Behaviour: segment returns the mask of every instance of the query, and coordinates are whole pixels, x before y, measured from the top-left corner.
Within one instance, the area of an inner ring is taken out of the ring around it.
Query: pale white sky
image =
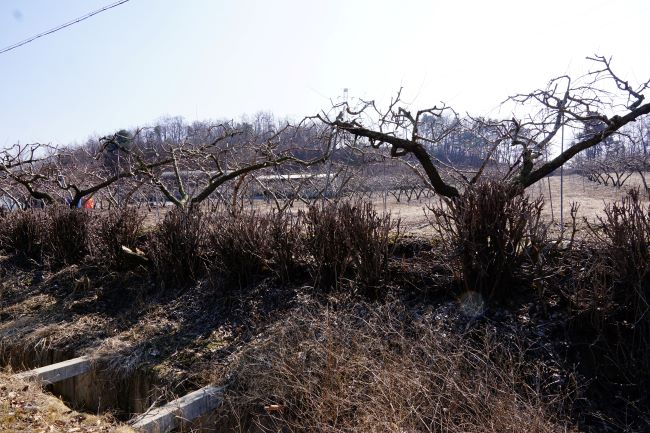
[[[386,100],[403,85],[405,100],[421,108],[444,101],[460,111],[498,116],[499,103],[509,95],[543,86],[552,77],[566,73],[582,74],[589,68],[583,57],[597,53],[614,57],[614,67],[632,81],[650,78],[650,0],[548,0],[544,1],[334,0],[329,1],[287,0],[131,0],[125,4],[0,56],[0,148],[19,141],[65,143],[149,123],[164,115],[180,115],[188,119],[234,118],[262,110],[296,118],[315,113],[349,88],[351,97]],[[1,0],[0,5],[0,49],[112,2],[108,0]]]

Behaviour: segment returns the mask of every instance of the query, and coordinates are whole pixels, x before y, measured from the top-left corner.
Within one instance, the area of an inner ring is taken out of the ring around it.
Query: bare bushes
[[[315,286],[326,291],[337,288],[345,281],[355,281],[366,293],[376,296],[379,290],[379,286],[387,276],[389,254],[392,243],[399,233],[399,221],[393,221],[389,214],[380,216],[370,203],[360,203],[354,204],[345,202],[334,205],[311,206],[305,216],[306,248],[310,256],[310,267]]]
[[[3,222],[2,233],[2,238],[3,246],[6,251],[15,253],[20,259],[41,262],[43,258],[44,248],[44,239],[47,232],[47,225],[42,212],[37,210],[27,210],[13,213],[5,218]]]
[[[305,215],[306,239],[306,247],[312,258],[310,262],[310,269],[315,286],[328,290],[338,287],[340,279],[350,275],[351,259],[348,249],[348,241],[346,237],[346,228],[340,225],[338,207],[331,206],[311,206]]]
[[[258,277],[271,275],[284,284],[295,282],[312,284],[317,290],[326,292],[342,287],[377,299],[380,295],[388,277],[388,261],[399,234],[399,222],[386,215],[379,215],[370,203],[340,203],[311,207],[305,212],[280,211],[261,213],[217,209],[207,213],[198,207],[173,209],[157,227],[145,234],[142,217],[136,209],[128,208],[100,214],[75,209],[51,208],[46,211],[17,213],[4,218],[13,221],[2,231],[8,233],[5,243],[25,256],[38,261],[45,259],[58,266],[79,263],[89,257],[99,266],[108,270],[122,270],[135,263],[148,265],[159,287],[169,289],[185,287],[207,276],[214,277],[225,282],[224,289],[243,288],[256,281]],[[125,247],[134,254],[125,254]]]
[[[495,181],[487,181],[468,188],[461,197],[454,200],[447,200],[429,208],[433,217],[432,225],[437,232],[445,248],[454,261],[453,267],[461,270],[460,278],[466,290],[477,292],[487,299],[503,299],[511,293],[524,264],[536,260],[546,240],[546,225],[540,219],[543,206],[542,198],[531,200],[508,184]]]
[[[222,409],[235,431],[334,432],[492,432],[499,431],[522,432],[545,432],[568,431],[560,409],[565,397],[553,394],[544,395],[526,384],[533,366],[525,360],[525,347],[505,347],[495,332],[486,328],[473,337],[452,333],[442,327],[433,314],[416,316],[398,305],[359,305],[332,310],[307,301],[290,313],[288,321],[276,324],[262,340],[253,341],[234,363],[233,372]]]
[[[363,293],[376,297],[386,276],[391,242],[398,234],[399,224],[392,221],[389,215],[379,216],[370,204],[357,204],[344,203],[310,207],[306,212],[293,213],[286,211],[263,214],[240,211],[218,211],[211,216],[211,229],[208,243],[214,269],[232,283],[236,283],[241,287],[250,283],[258,276],[270,272],[285,284],[303,277],[305,267],[310,271],[316,289],[327,291],[338,288],[344,283],[351,282],[351,287],[359,287]]]
[[[95,214],[82,209],[73,209],[61,206],[54,206],[46,209],[31,209],[12,212],[5,217],[0,232],[0,248],[13,252],[21,259],[27,259],[56,268],[81,263],[92,258],[103,266],[114,268],[124,265],[120,258],[121,246],[134,246],[142,228],[141,219],[133,208],[110,212],[108,215]]]
[[[292,213],[287,211],[260,215],[253,212],[217,212],[211,216],[211,229],[208,243],[213,267],[222,275],[241,287],[253,281],[255,277],[270,271],[281,282],[286,283],[303,277],[305,267],[310,271],[315,288],[325,291],[339,288],[342,284],[348,287],[358,287],[362,293],[375,297],[386,277],[391,243],[399,233],[399,224],[392,221],[389,215],[379,216],[370,204],[357,204],[343,203],[320,206],[312,206],[305,212]]]
[[[603,250],[607,251],[607,255],[612,261],[612,270],[617,282],[628,287],[633,287],[640,290],[631,290],[621,293],[621,304],[633,306],[637,320],[647,315],[650,298],[650,206],[644,205],[640,200],[639,191],[633,189],[619,202],[608,204],[605,208],[605,218],[599,218],[600,224],[596,226],[590,225],[590,231],[596,242]]]
[[[208,242],[213,260],[212,265],[218,273],[226,277],[230,283],[235,283],[242,287],[252,282],[254,278],[260,274],[266,266],[267,258],[271,251],[268,233],[269,229],[269,220],[253,212],[230,212],[224,211],[211,216],[212,223]]]
[[[210,226],[208,244],[210,262],[209,267],[212,275],[225,278],[226,282],[242,288],[252,283],[259,277],[271,273],[282,283],[287,283],[302,275],[304,266],[301,216],[285,211],[275,211],[267,214],[256,212],[239,210],[235,211],[216,209],[210,215]]]
[[[176,208],[167,213],[164,220],[150,236],[146,246],[149,259],[159,284],[163,289],[172,289],[184,287],[195,282],[205,274],[206,266],[206,245],[208,229],[206,219],[202,211],[197,208],[184,209]]]
[[[139,215],[137,209],[128,207],[110,210],[108,214],[99,219],[96,229],[98,251],[97,252],[104,264],[113,269],[123,269],[131,263],[124,255],[123,246],[134,252],[139,245],[144,230],[143,217]]]
[[[287,283],[298,280],[303,277],[305,266],[305,245],[303,241],[303,223],[304,215],[301,213],[292,213],[284,211],[278,211],[267,215],[268,227],[268,237],[270,244],[270,249],[267,264],[271,270],[282,283]]]
[[[0,207],[0,252],[7,250],[8,246],[8,226],[9,222],[8,213],[3,207]]]
[[[346,204],[313,206],[306,212],[273,212],[266,214],[218,209],[206,214],[199,210],[173,210],[151,236],[147,246],[147,253],[160,284],[169,287],[196,281],[207,273],[214,277],[224,278],[227,286],[245,287],[255,281],[257,277],[272,274],[283,284],[305,277],[305,269],[309,270],[318,289],[326,291],[339,287],[342,282],[353,282],[352,287],[359,287],[363,293],[376,297],[387,273],[390,248],[398,232],[399,224],[391,220],[389,215],[379,217],[370,204]]]
[[[650,380],[650,304],[650,206],[644,205],[640,199],[638,190],[631,190],[621,201],[606,205],[603,216],[598,223],[589,225],[589,242],[586,250],[582,252],[581,261],[573,267],[578,270],[574,277],[578,286],[573,298],[574,310],[577,314],[574,324],[580,328],[591,327],[596,334],[596,341],[591,345],[594,356],[599,359],[596,364],[608,371],[607,376],[614,376],[616,381],[638,382]]]
[[[160,285],[166,288],[183,287],[207,275],[225,280],[224,290],[234,285],[239,288],[243,288],[253,282],[261,275],[271,272],[278,276],[280,280],[288,281],[298,265],[302,242],[298,218],[285,213],[262,215],[253,212],[233,211],[217,209],[208,214],[197,208],[184,210],[179,208],[169,212],[162,224],[151,234],[146,249],[154,271]]]
[[[91,218],[87,211],[80,209],[72,209],[65,207],[54,207],[48,210],[49,228],[46,241],[47,249],[47,253],[49,258],[55,266],[64,266],[79,263],[91,253],[90,247],[92,243],[92,237]]]
[[[58,267],[80,262],[88,256],[90,252],[92,230],[90,217],[85,211],[60,207],[53,207],[47,210],[36,210],[32,209],[14,212],[6,217],[2,233],[4,248],[15,253],[21,259],[34,261],[41,264],[46,262],[53,266]]]

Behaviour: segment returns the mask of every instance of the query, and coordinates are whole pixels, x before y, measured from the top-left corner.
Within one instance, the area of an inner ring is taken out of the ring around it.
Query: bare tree
[[[3,152],[0,156],[2,160],[0,167],[8,184],[12,186],[14,191],[19,187],[28,197],[48,204],[59,203],[66,203],[76,208],[83,200],[109,188],[120,180],[134,178],[146,171],[170,164],[172,159],[158,158],[126,160],[116,168],[108,167],[102,159],[107,143],[115,143],[120,135],[116,134],[110,137],[102,138],[95,154],[90,153],[88,148],[71,148],[47,146],[38,143],[24,146],[17,145]]]
[[[646,117],[630,126],[626,134],[629,157],[627,163],[630,170],[638,174],[646,192],[650,190],[648,183],[647,176],[650,171],[650,118]]]
[[[572,167],[575,171],[589,180],[606,186],[623,187],[628,179],[637,174],[646,191],[648,190],[648,182],[646,178],[650,168],[649,152],[650,148],[650,117],[644,117],[621,128],[614,136],[583,153],[575,157],[571,162]],[[584,132],[578,135],[579,138],[585,138],[599,132],[602,128],[602,126]]]
[[[156,191],[168,201],[179,207],[191,206],[203,202],[231,181],[237,179],[230,193],[243,190],[244,180],[253,173],[282,167],[286,170],[309,167],[327,159],[332,149],[332,131],[311,119],[305,119],[297,125],[273,123],[272,117],[263,113],[256,116],[254,126],[229,122],[213,125],[196,123],[187,126],[181,118],[162,119],[163,124],[150,128],[140,128],[131,132],[123,130],[115,134],[92,140],[81,147],[57,147],[43,144],[17,145],[0,153],[0,192],[2,199],[24,207],[33,199],[46,204],[65,203],[75,208],[88,198],[93,197],[115,204],[121,203],[128,204],[132,198],[137,196],[146,198]]]
[[[50,160],[56,151],[56,147],[48,144],[34,143],[24,145],[19,143],[0,152],[0,181],[3,194],[19,207],[27,206],[29,198],[51,202],[55,200],[47,191],[39,189],[37,185],[49,177],[47,173],[51,173],[51,167]]]
[[[259,130],[250,128],[239,128],[234,125],[226,123],[211,127],[206,132],[206,140],[197,144],[196,138],[185,137],[162,144],[155,148],[147,148],[145,152],[126,151],[136,163],[137,171],[140,175],[148,179],[149,183],[159,189],[167,200],[180,207],[196,205],[206,200],[221,187],[230,181],[243,178],[252,173],[282,166],[295,166],[308,167],[324,161],[331,152],[331,135],[328,130],[307,119],[296,126],[288,124],[278,128],[259,123]],[[320,153],[306,160],[297,156],[300,150],[300,143],[295,140],[295,134],[304,134],[305,129],[311,130],[313,141],[320,143]],[[142,155],[154,153],[158,160],[165,162],[167,170],[161,170],[160,166],[147,164]],[[237,185],[236,191],[240,189],[241,185]]]
[[[625,126],[650,113],[650,104],[644,102],[644,93],[650,85],[650,80],[635,87],[620,77],[611,69],[611,60],[601,56],[589,57],[596,65],[595,70],[575,80],[568,76],[562,76],[552,79],[545,88],[510,97],[507,101],[525,107],[525,115],[498,122],[470,118],[476,127],[488,132],[482,135],[487,140],[481,166],[471,172],[466,172],[434,157],[428,150],[430,146],[439,144],[447,137],[457,132],[461,122],[453,121],[435,130],[423,131],[424,120],[428,118],[458,117],[451,107],[443,105],[413,112],[401,104],[399,93],[384,110],[373,101],[361,101],[360,107],[352,107],[345,103],[335,106],[336,116],[326,113],[319,114],[320,120],[347,138],[350,145],[360,145],[389,151],[390,156],[416,159],[427,180],[436,193],[449,198],[460,196],[459,182],[466,186],[473,185],[480,179],[491,162],[503,162],[503,157],[496,157],[507,149],[507,162],[502,179],[516,187],[513,191],[522,190],[550,174],[578,154],[599,144]],[[570,131],[582,130],[589,121],[603,124],[597,134],[579,139],[557,156],[547,161],[542,157],[549,154],[549,149],[563,126]],[[444,171],[453,174],[457,183],[443,177]]]

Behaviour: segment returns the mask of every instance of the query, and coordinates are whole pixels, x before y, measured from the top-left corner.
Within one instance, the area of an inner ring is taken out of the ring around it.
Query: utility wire
[[[2,54],[17,48],[33,41],[44,36],[48,35],[80,22],[100,13],[118,6],[125,3],[130,0],[121,0],[91,12],[85,15],[46,31],[14,44],[4,48],[0,50],[0,54]]]

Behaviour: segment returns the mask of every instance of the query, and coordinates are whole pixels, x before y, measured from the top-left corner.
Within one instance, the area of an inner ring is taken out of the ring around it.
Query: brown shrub
[[[6,251],[8,247],[8,232],[9,224],[10,220],[8,216],[9,215],[8,211],[4,208],[0,206],[0,251]]]
[[[34,261],[41,264],[46,263],[54,267],[59,267],[78,263],[84,260],[90,252],[92,234],[91,219],[87,211],[59,206],[55,206],[43,210],[31,209],[13,212],[4,218],[3,225],[0,236],[2,244],[1,248],[14,253],[20,258]]]
[[[187,209],[175,208],[167,213],[163,221],[149,237],[146,247],[148,257],[152,265],[152,269],[161,288],[170,290],[185,287],[201,278],[205,274],[206,266],[206,248],[208,228],[205,218],[200,209],[194,208]]]
[[[3,220],[2,235],[3,248],[7,251],[15,254],[20,258],[24,260],[31,260],[41,263],[43,259],[44,251],[44,242],[47,234],[48,226],[45,213],[39,210],[30,209],[13,212]]]
[[[440,203],[429,208],[433,217],[432,224],[452,260],[452,268],[461,270],[460,278],[466,291],[477,292],[487,299],[504,299],[510,295],[525,263],[536,261],[546,242],[547,226],[540,219],[543,206],[542,198],[531,200],[511,185],[495,181],[487,181],[468,188],[460,198]]]
[[[585,249],[576,253],[578,260],[573,266],[577,287],[572,298],[575,317],[573,325],[576,330],[596,334],[590,347],[595,367],[603,376],[615,381],[637,384],[650,381],[650,206],[641,203],[638,190],[632,190],[620,201],[605,206],[605,216],[599,219],[598,224],[588,224],[588,243]]]
[[[303,216],[286,211],[275,211],[265,217],[267,222],[267,232],[269,245],[267,265],[270,269],[282,283],[287,283],[296,280],[303,276],[305,265],[305,246],[303,236]]]
[[[270,252],[268,219],[261,217],[257,213],[239,211],[235,212],[221,211],[211,216],[211,226],[208,243],[214,266],[220,275],[225,276],[230,283],[236,283],[241,287],[249,284],[264,270]]]
[[[209,246],[212,263],[219,276],[225,276],[230,283],[236,283],[241,287],[251,283],[259,276],[271,272],[282,283],[287,283],[301,277],[304,273],[304,250],[302,216],[286,211],[275,211],[268,214],[261,214],[239,210],[234,212],[231,210],[217,209],[212,212]]]
[[[143,233],[144,227],[144,217],[140,216],[135,208],[127,207],[110,210],[107,215],[99,217],[96,229],[97,241],[97,253],[103,264],[110,268],[117,269],[123,269],[129,262],[125,257],[123,253],[122,246],[126,247],[132,250],[135,250]]]
[[[473,335],[461,335],[442,329],[435,317],[427,316],[417,318],[399,305],[361,305],[333,310],[306,301],[289,314],[287,320],[272,327],[265,337],[251,343],[235,362],[222,409],[223,425],[231,424],[234,431],[282,432],[506,432],[563,432],[571,431],[561,411],[567,397],[554,394],[544,395],[526,383],[535,367],[525,361],[526,347],[505,347],[496,334],[487,327]],[[540,390],[546,386],[538,383]]]
[[[306,248],[311,257],[309,264],[310,271],[316,287],[326,290],[338,287],[340,279],[349,275],[350,260],[347,241],[343,232],[345,228],[340,225],[337,208],[335,205],[327,205],[319,206],[315,205],[309,207],[308,211],[303,216],[305,221],[306,237]]]
[[[87,211],[83,209],[73,209],[61,206],[57,206],[47,209],[48,231],[45,241],[46,249],[46,255],[53,266],[64,266],[79,263],[91,253],[92,236],[91,217]]]
[[[315,286],[326,291],[339,287],[344,280],[351,280],[360,286],[365,293],[375,297],[379,295],[379,288],[387,276],[389,249],[392,244],[391,231],[399,235],[399,221],[394,222],[389,214],[381,216],[375,211],[371,203],[344,203],[311,206],[305,215],[306,248],[311,257],[310,267]]]

